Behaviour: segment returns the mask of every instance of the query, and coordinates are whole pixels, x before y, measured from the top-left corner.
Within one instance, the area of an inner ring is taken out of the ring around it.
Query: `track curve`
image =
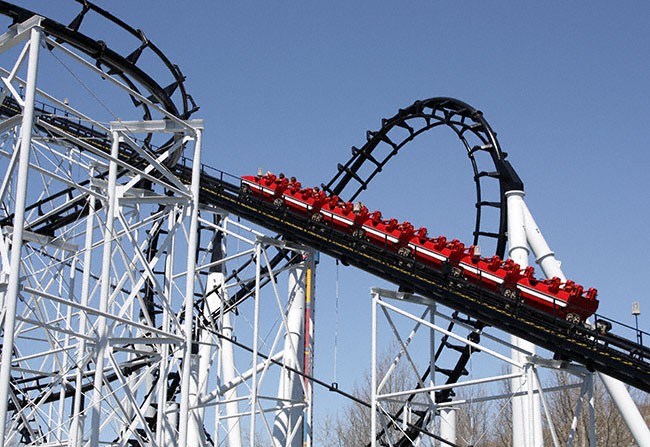
[[[523,190],[523,184],[506,158],[507,154],[501,150],[496,134],[483,116],[481,111],[457,99],[446,97],[435,97],[416,101],[390,118],[382,120],[382,127],[377,131],[367,131],[367,142],[360,148],[352,146],[352,157],[344,164],[338,164],[337,173],[328,183],[322,185],[323,189],[331,194],[342,196],[351,202],[368,188],[369,184],[406,145],[425,132],[440,126],[450,127],[462,142],[472,165],[476,194],[476,214],[473,245],[478,245],[481,237],[489,237],[497,240],[496,254],[503,257],[505,251],[507,214],[505,203],[505,192],[516,189]],[[499,208],[499,224],[497,229],[486,230],[482,224],[482,210],[486,207]],[[485,200],[483,182],[489,180],[498,180],[500,194],[496,200]],[[488,153],[493,165],[483,168],[476,156],[480,152]],[[388,152],[380,155],[377,149],[382,145],[388,145]],[[359,173],[365,166],[370,166],[370,173],[362,177]]]
[[[76,0],[83,8],[73,19],[68,26],[44,16],[40,26],[46,34],[55,38],[57,43],[65,44],[85,54],[95,60],[97,67],[105,71],[107,75],[117,75],[132,89],[160,106],[168,113],[180,119],[188,119],[198,108],[185,86],[185,77],[178,66],[172,63],[157,46],[148,39],[141,30],[135,29],[103,9],[85,0]],[[125,32],[139,40],[140,44],[134,51],[127,55],[123,55],[109,47],[104,40],[88,36],[79,31],[84,19],[90,10],[102,18],[109,21]],[[173,81],[164,87],[146,71],[137,65],[140,58],[145,50],[149,50],[168,71]],[[14,24],[24,21],[39,13],[0,0],[0,14],[11,18]],[[151,111],[147,103],[132,98],[134,106],[143,108],[144,120],[151,119]]]

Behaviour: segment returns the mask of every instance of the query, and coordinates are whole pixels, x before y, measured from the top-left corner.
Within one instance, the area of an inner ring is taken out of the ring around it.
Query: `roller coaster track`
[[[430,298],[444,305],[475,318],[483,323],[500,329],[527,340],[556,354],[558,358],[573,360],[650,393],[650,364],[648,360],[650,350],[632,341],[610,334],[603,334],[583,326],[577,326],[524,305],[511,309],[506,298],[499,294],[466,282],[452,280],[451,275],[442,273],[417,262],[409,268],[403,265],[403,257],[386,249],[369,244],[360,245],[359,239],[336,230],[325,224],[312,222],[309,218],[275,208],[272,204],[252,196],[242,195],[238,180],[223,173],[218,177],[204,174],[201,178],[201,202],[218,207],[284,235],[288,239],[308,246],[414,292]],[[176,166],[176,173],[182,181],[190,182],[189,169],[181,163]]]
[[[514,311],[506,306],[508,302],[503,296],[480,288],[474,285],[450,286],[451,278],[416,262],[412,269],[404,269],[401,257],[387,250],[368,244],[361,250],[357,239],[326,226],[312,222],[307,218],[276,209],[271,205],[255,198],[241,195],[239,179],[204,165],[201,177],[201,203],[216,206],[279,233],[286,239],[301,243],[362,269],[407,289],[431,298],[488,325],[493,326],[528,340],[555,353],[561,358],[574,360],[591,368],[610,375],[650,393],[650,350],[636,342],[624,339],[613,334],[604,335],[584,327],[576,327],[562,320],[522,305]],[[189,183],[191,178],[188,159],[183,159],[173,167],[175,173],[183,182]],[[47,227],[51,229],[58,226],[58,218],[67,221],[79,216],[66,215],[52,218]],[[4,106],[2,111],[13,111],[12,107]],[[210,176],[209,170],[218,174]]]
[[[83,8],[67,26],[45,17],[41,24],[46,33],[55,38],[58,43],[65,43],[92,57],[98,66],[106,69],[107,74],[119,76],[135,92],[147,94],[152,102],[161,105],[167,112],[182,119],[188,119],[198,108],[191,97],[186,91],[184,84],[185,79],[178,66],[171,63],[160,49],[147,39],[143,32],[133,28],[107,11],[85,0],[76,0]],[[78,31],[89,11],[93,11],[116,25],[124,31],[139,40],[140,44],[129,55],[123,56],[109,48],[104,41],[93,39]],[[173,80],[170,84],[164,87],[136,64],[145,50],[151,51],[154,55],[167,69]],[[34,16],[34,12],[0,0],[0,14],[10,17],[16,23],[23,22]],[[135,106],[143,109],[144,114],[143,119],[151,119],[151,112],[148,104],[132,98]],[[181,99],[175,102],[172,96],[177,90]],[[140,92],[138,85],[145,89]]]
[[[505,193],[510,190],[523,190],[523,184],[506,158],[507,154],[502,152],[496,136],[480,111],[465,103],[456,99],[443,97],[437,97],[415,102],[407,108],[402,109],[393,117],[382,120],[382,127],[377,131],[366,131],[367,141],[361,148],[352,147],[352,156],[346,163],[337,165],[337,174],[326,184],[322,185],[323,189],[331,194],[341,195],[345,192],[350,201],[355,200],[360,193],[367,189],[370,183],[398,153],[404,149],[407,144],[423,133],[437,127],[444,126],[454,131],[465,148],[473,169],[476,194],[476,214],[473,245],[478,245],[481,237],[495,238],[497,242],[496,254],[503,258],[506,242],[507,210],[505,204]],[[499,227],[490,231],[482,227],[483,208],[495,208],[499,210]],[[491,180],[498,180],[500,196],[486,199],[484,191],[484,183]],[[492,162],[491,166],[481,167],[477,154],[487,154]]]
[[[574,325],[524,305],[512,308],[502,295],[449,276],[417,262],[405,266],[400,255],[370,244],[361,245],[358,239],[325,225],[274,207],[265,201],[241,193],[239,179],[204,165],[202,173],[200,199],[203,204],[217,207],[274,231],[284,238],[307,246],[394,283],[402,288],[432,299],[468,316],[465,323],[475,328],[472,337],[478,337],[484,325],[494,326],[554,352],[559,359],[575,361],[650,393],[650,349],[614,334],[602,334],[586,327]],[[465,147],[473,168],[476,191],[476,215],[473,244],[478,244],[481,238],[496,239],[496,254],[504,256],[507,217],[504,197],[508,190],[523,189],[523,184],[501,150],[495,134],[481,113],[467,104],[451,98],[431,98],[402,109],[393,117],[382,121],[380,131],[367,133],[367,142],[360,148],[352,147],[352,157],[344,164],[338,164],[337,173],[322,189],[354,200],[407,144],[426,131],[443,125],[453,129]],[[64,42],[94,58],[98,66],[105,67],[107,74],[116,75],[136,92],[141,85],[151,101],[158,104],[171,115],[185,120],[199,108],[185,91],[183,74],[144,35],[95,5],[80,0],[82,10],[67,27],[49,19],[44,19],[43,30],[59,42]],[[127,56],[122,56],[108,48],[103,42],[92,39],[78,32],[84,17],[91,10],[110,20],[140,40],[141,44]],[[37,124],[46,132],[56,132],[90,141],[98,149],[109,153],[110,141],[106,134],[40,105]],[[86,197],[79,195],[31,231],[48,235],[84,215]],[[148,49],[155,53],[172,74],[174,81],[164,88],[136,65],[141,54]],[[472,350],[452,346],[444,339],[435,355],[437,359],[445,347],[460,353],[455,367],[440,371],[448,377],[447,383],[455,383],[464,372]],[[181,181],[190,184],[191,164],[178,151],[167,164]],[[0,13],[10,16],[16,22],[27,20],[33,13],[0,0]],[[482,218],[484,208],[497,208],[499,213],[498,228],[486,229]],[[21,112],[12,97],[7,97],[0,108],[0,116],[11,117]],[[143,161],[125,145],[120,148],[120,159],[134,166],[141,166]],[[251,294],[252,286],[245,284],[229,301],[234,308]],[[499,185],[499,197],[485,198],[483,183],[496,180]],[[274,265],[293,262],[282,249],[270,262]],[[132,98],[135,106],[143,108],[143,120],[152,119],[147,103]],[[487,154],[493,163],[488,169],[479,166],[478,154]],[[436,397],[437,402],[445,402],[454,392],[447,388]],[[152,257],[156,251],[155,235],[147,252]],[[37,207],[56,197],[52,196],[30,206]],[[171,96],[180,91],[180,102],[174,102]],[[0,225],[11,225],[12,216],[8,216]],[[72,193],[72,189],[57,192],[56,196]],[[149,145],[149,137],[142,144]],[[172,140],[159,148],[164,149]]]

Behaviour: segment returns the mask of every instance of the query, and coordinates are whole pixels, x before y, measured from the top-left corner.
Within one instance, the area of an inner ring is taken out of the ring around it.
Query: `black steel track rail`
[[[639,355],[639,351],[647,354],[647,349],[637,343],[570,323],[522,304],[515,307],[502,295],[463,281],[457,281],[445,274],[418,262],[413,262],[410,268],[405,265],[404,258],[389,250],[366,242],[361,250],[359,239],[326,225],[312,222],[309,218],[284,210],[279,210],[263,200],[241,194],[239,184],[230,183],[223,178],[218,178],[204,174],[201,178],[201,202],[218,207],[281,234],[287,239],[303,244],[442,304],[479,320],[483,323],[500,329],[554,352],[558,358],[576,361],[591,369],[607,374],[644,391],[650,392],[650,365],[647,355]],[[175,173],[184,181],[189,182],[191,177],[188,168],[178,164]]]
[[[185,78],[178,67],[170,62],[160,50],[143,35],[142,31],[136,30],[101,8],[88,1],[78,1],[82,5],[82,9],[68,26],[44,17],[41,25],[45,33],[53,37],[60,43],[65,43],[81,51],[96,60],[97,65],[107,67],[108,73],[118,75],[137,91],[134,83],[140,84],[149,95],[152,102],[159,103],[167,112],[186,120],[193,113],[198,110],[191,97],[185,90],[184,83]],[[140,45],[129,55],[124,56],[108,47],[104,41],[92,38],[80,32],[79,29],[86,15],[90,9],[141,41]],[[141,68],[136,65],[145,49],[150,49],[169,71],[173,80],[172,84],[163,87]],[[0,0],[0,14],[12,18],[15,23],[23,22],[38,13]],[[179,105],[172,99],[172,95],[177,89],[181,92]],[[134,101],[134,105],[145,107],[145,114],[149,114],[146,104]]]
[[[481,237],[496,238],[496,254],[504,258],[506,243],[507,209],[505,205],[505,193],[510,190],[523,190],[523,183],[507,160],[507,154],[501,150],[496,134],[485,119],[482,112],[459,100],[447,97],[436,97],[418,101],[407,107],[399,110],[395,116],[382,120],[382,127],[377,131],[367,131],[367,142],[360,148],[352,147],[352,157],[344,164],[338,164],[337,173],[327,184],[322,185],[323,189],[331,194],[341,195],[346,190],[345,196],[351,202],[362,192],[367,189],[368,185],[407,144],[423,133],[437,127],[444,126],[453,130],[463,144],[473,169],[476,194],[476,213],[473,244],[478,245]],[[499,212],[498,228],[487,230],[482,220],[483,208],[497,208]],[[499,185],[499,196],[486,200],[483,182],[491,179],[497,180]],[[478,153],[487,153],[493,164],[487,168],[479,166]]]

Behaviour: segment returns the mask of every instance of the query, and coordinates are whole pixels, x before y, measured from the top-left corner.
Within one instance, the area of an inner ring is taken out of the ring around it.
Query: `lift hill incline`
[[[246,194],[243,180],[206,166],[201,177],[201,203],[221,208],[281,234],[288,240],[306,245],[391,282],[406,290],[425,296],[495,327],[530,341],[555,353],[557,358],[576,361],[650,393],[650,350],[635,342],[549,314],[524,303],[513,305],[513,300],[499,292],[433,267],[416,260],[405,262],[405,257],[390,249],[369,243],[362,243],[359,237],[337,229],[324,221],[314,221],[308,216],[299,214],[253,194]],[[190,182],[189,161],[183,159],[174,169],[181,180]],[[207,169],[215,170],[216,176],[207,174]]]

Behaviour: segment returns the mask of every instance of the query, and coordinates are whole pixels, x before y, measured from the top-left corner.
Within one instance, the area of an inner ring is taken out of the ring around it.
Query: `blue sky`
[[[641,303],[640,327],[650,331],[650,298],[647,290],[650,207],[648,198],[650,158],[649,94],[650,6],[647,2],[514,2],[370,1],[348,2],[180,2],[143,0],[98,3],[148,35],[186,75],[188,89],[202,109],[195,115],[206,120],[203,162],[239,176],[255,172],[258,167],[297,176],[304,184],[320,184],[334,176],[337,163],[347,161],[351,146],[365,143],[365,131],[379,129],[381,121],[416,100],[437,96],[453,96],[483,111],[525,185],[527,203],[569,278],[599,290],[602,314],[632,324],[631,309],[633,300]],[[380,209],[387,215],[427,226],[430,232],[460,237],[469,243],[473,222],[472,173],[460,143],[441,131],[434,131],[393,163],[362,198],[370,208]],[[366,337],[370,319],[367,288],[380,283],[349,268],[341,269],[341,341]],[[331,351],[334,261],[323,259],[319,281],[317,351],[326,358]],[[77,4],[30,1],[28,7],[65,22],[71,20],[79,9]],[[340,365],[359,354],[349,346],[340,348]],[[338,381],[350,388],[359,372],[347,374]],[[328,360],[321,360],[320,375],[329,380]],[[335,405],[328,396],[321,397],[329,405]]]

